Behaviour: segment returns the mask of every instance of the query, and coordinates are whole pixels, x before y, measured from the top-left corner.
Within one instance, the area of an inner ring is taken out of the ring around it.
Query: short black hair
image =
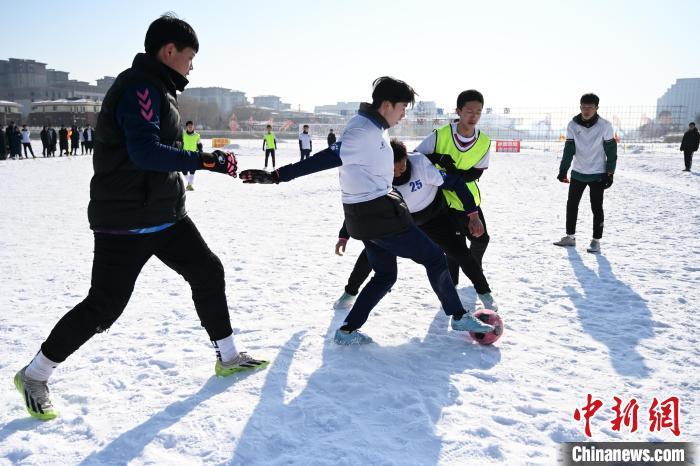
[[[393,151],[394,159],[394,164],[402,160],[407,157],[407,150],[405,144],[396,138],[392,138],[390,142],[391,147]]]
[[[406,102],[412,106],[415,102],[415,97],[417,94],[414,89],[405,82],[388,76],[378,77],[373,83],[372,104],[373,109],[378,109],[384,101],[388,101],[395,105],[400,102]]]
[[[190,125],[191,124],[193,125],[194,123],[192,122],[194,121],[188,120],[185,125],[186,126]]]
[[[199,44],[197,36],[193,28],[186,22],[176,17],[175,13],[166,13],[151,23],[146,34],[144,44],[146,53],[154,57],[162,47],[170,43],[174,43],[179,52],[190,46],[197,53],[199,49]]]
[[[267,126],[266,124],[266,130],[268,128],[272,129],[272,127],[269,123]]]
[[[303,127],[304,128],[309,128],[309,125],[308,124],[304,124]]]
[[[468,102],[477,101],[484,105],[484,100],[483,95],[478,91],[473,89],[469,89],[460,93],[457,99],[457,108],[460,109]]]
[[[580,104],[593,104],[597,106],[599,105],[599,100],[600,100],[598,96],[592,93],[587,93],[583,95],[582,95],[580,99]]]
[[[690,127],[690,125],[695,126],[696,125],[694,121],[693,123],[692,120],[689,124]]]

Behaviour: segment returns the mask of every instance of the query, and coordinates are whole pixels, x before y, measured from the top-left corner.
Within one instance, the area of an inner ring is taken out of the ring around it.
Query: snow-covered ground
[[[230,310],[238,345],[257,356],[274,360],[267,370],[221,380],[213,376],[214,353],[196,317],[187,283],[155,258],[144,268],[127,309],[111,330],[92,339],[56,370],[50,386],[61,417],[46,424],[29,418],[11,382],[15,372],[30,360],[56,321],[86,295],[90,282],[92,239],[86,216],[92,167],[89,156],[0,162],[0,349],[0,382],[0,462],[18,464],[398,464],[553,464],[561,442],[585,439],[583,422],[573,419],[574,409],[584,407],[588,393],[605,404],[590,421],[594,441],[700,441],[698,311],[700,307],[700,176],[683,172],[682,154],[621,154],[614,186],[605,194],[606,224],[601,256],[585,253],[592,225],[586,193],[580,207],[578,248],[566,250],[550,244],[563,235],[567,186],[557,183],[557,153],[495,154],[481,185],[491,242],[483,263],[506,325],[505,335],[491,348],[474,344],[465,335],[451,331],[421,267],[400,259],[398,283],[373,312],[364,329],[377,343],[366,347],[337,347],[330,338],[346,314],[332,310],[362,245],[352,240],[345,258],[332,253],[343,217],[335,169],[278,186],[248,186],[224,176],[199,172],[187,203],[189,214],[225,266]],[[680,438],[666,429],[650,433],[648,409],[654,397],[663,400],[672,395],[680,398]],[[613,397],[639,401],[639,429],[611,429]],[[240,168],[262,168],[260,141],[238,141]],[[465,305],[474,306],[476,295],[463,276],[458,288]],[[297,160],[296,142],[281,143],[281,164]]]

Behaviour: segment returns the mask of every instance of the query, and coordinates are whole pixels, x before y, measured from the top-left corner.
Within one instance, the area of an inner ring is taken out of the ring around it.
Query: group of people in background
[[[262,149],[265,155],[265,160],[264,167],[267,168],[270,157],[272,161],[272,168],[276,168],[275,156],[278,144],[272,126],[268,124],[266,127],[266,132],[263,137],[263,142]],[[309,131],[309,125],[305,124],[302,128],[302,131],[299,135],[299,140],[300,160],[303,161],[309,157],[313,149],[312,137]],[[329,147],[336,142],[336,136],[333,129],[330,129],[329,133],[327,136],[327,145]]]
[[[95,131],[89,123],[86,127],[79,127],[75,125],[69,128],[62,124],[58,131],[52,126],[43,126],[40,132],[40,137],[43,157],[55,157],[58,146],[59,157],[63,156],[92,154],[95,136]],[[13,121],[6,128],[0,127],[0,161],[9,158],[15,160],[29,157],[36,158],[31,141],[31,132],[26,124],[19,128]]]

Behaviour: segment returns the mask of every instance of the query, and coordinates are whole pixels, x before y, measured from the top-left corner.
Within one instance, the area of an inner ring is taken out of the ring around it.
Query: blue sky
[[[150,21],[168,10],[189,22],[199,34],[200,50],[189,78],[192,86],[221,86],[244,91],[249,97],[262,94],[278,94],[287,102],[312,110],[314,105],[368,99],[373,79],[386,74],[406,80],[418,91],[420,99],[437,101],[441,105],[452,109],[457,93],[470,87],[483,91],[488,105],[534,106],[571,106],[583,92],[596,92],[601,98],[601,108],[608,104],[651,105],[678,78],[700,76],[697,48],[699,3],[690,1],[479,1],[382,1],[356,0],[288,2],[268,1],[74,1],[58,6],[55,2],[27,0],[13,8],[4,5],[2,19],[5,40],[0,46],[0,58],[33,58],[59,70],[69,71],[71,78],[93,82],[104,75],[115,75],[130,65],[134,54],[143,50],[143,38]]]

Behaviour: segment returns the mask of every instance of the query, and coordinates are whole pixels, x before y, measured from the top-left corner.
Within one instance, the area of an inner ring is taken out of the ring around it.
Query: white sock
[[[49,359],[40,351],[31,362],[24,373],[31,379],[42,381],[48,381],[53,371],[59,363],[54,362]]]
[[[570,239],[574,239],[575,241],[575,235],[573,234],[569,235],[567,235]]]
[[[212,343],[215,349],[218,359],[223,362],[227,362],[232,360],[239,355],[238,351],[235,344],[232,333],[230,336],[220,340],[214,341]]]
[[[185,177],[187,178],[187,183],[190,185],[194,184],[193,183],[194,178],[194,174],[189,174]]]

